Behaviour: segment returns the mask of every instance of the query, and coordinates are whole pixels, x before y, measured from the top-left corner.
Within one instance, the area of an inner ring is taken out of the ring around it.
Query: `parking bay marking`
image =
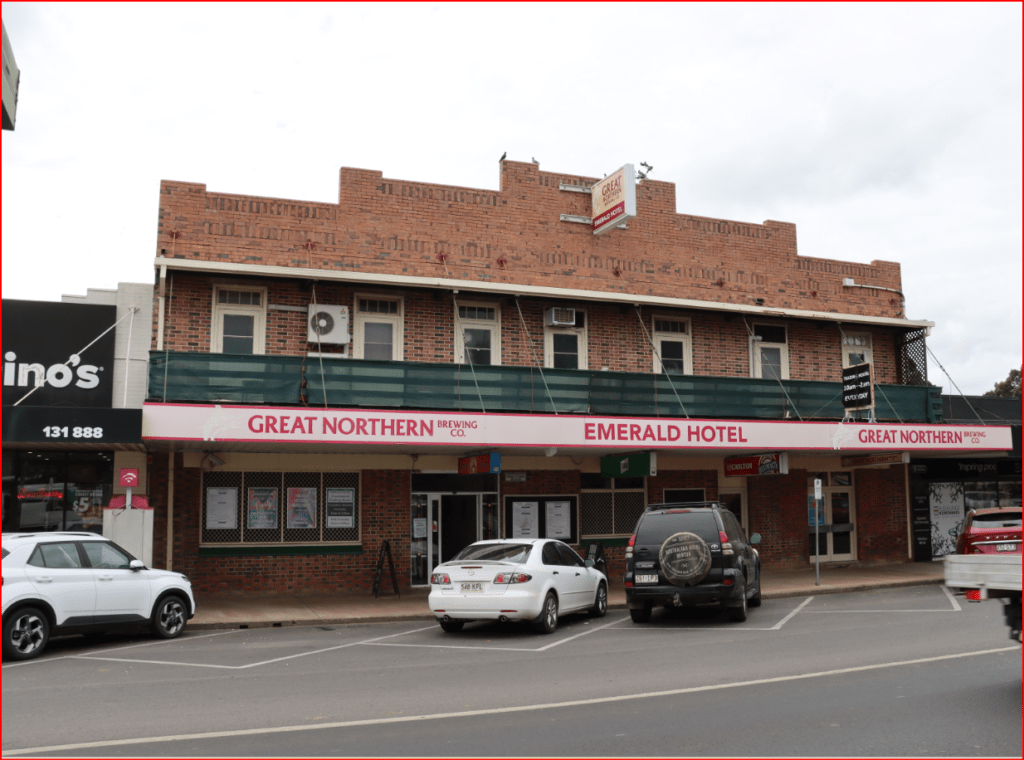
[[[560,640],[539,648],[507,647],[476,646],[469,644],[458,645],[450,644],[409,644],[381,643],[377,641],[363,642],[364,644],[372,646],[384,646],[418,648],[466,649],[474,650],[523,652],[533,653],[545,651],[578,638],[605,629],[622,621],[614,620],[605,624]]]
[[[93,655],[70,655],[71,658],[157,665],[171,665],[219,669],[240,670],[271,664],[283,661],[361,645],[431,629],[433,626],[421,628],[380,637],[364,641],[358,641],[325,648],[243,665],[229,665],[151,660],[108,657]],[[226,633],[233,633],[237,631],[230,631]]]
[[[825,677],[897,667],[930,663],[1015,651],[1019,651],[1021,647],[1017,644],[1007,647],[860,666],[723,684],[713,684],[654,692],[575,700],[565,702],[525,705],[456,712],[347,721],[318,724],[246,729],[89,742],[16,749],[4,749],[4,756],[40,754],[46,752],[67,752],[73,750],[158,743],[177,741],[197,741],[207,739],[290,733],[312,730],[334,729],[473,717],[613,703],[639,699],[657,698]]]

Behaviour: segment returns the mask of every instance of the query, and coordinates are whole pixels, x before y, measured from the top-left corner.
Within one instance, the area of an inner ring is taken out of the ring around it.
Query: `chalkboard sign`
[[[394,564],[389,542],[390,541],[384,540],[381,546],[376,567],[372,590],[373,596],[376,598],[378,594],[386,556],[389,566],[392,585],[396,595],[400,596],[400,592],[398,587]]]

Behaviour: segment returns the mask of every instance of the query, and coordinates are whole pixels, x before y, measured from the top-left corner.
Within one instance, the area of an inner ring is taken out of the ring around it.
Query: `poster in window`
[[[238,489],[230,487],[207,487],[206,529],[238,529],[237,515],[238,501]]]
[[[278,488],[248,488],[247,518],[246,529],[276,529],[278,525]]]
[[[570,503],[566,501],[548,501],[545,505],[545,516],[546,538],[571,539]]]
[[[287,489],[287,528],[292,529],[305,529],[317,527],[316,517],[317,509],[317,487],[294,487]]]
[[[354,528],[355,496],[355,488],[328,488],[326,492],[326,528]]]
[[[512,502],[513,538],[539,538],[539,502],[533,501],[531,502]]]

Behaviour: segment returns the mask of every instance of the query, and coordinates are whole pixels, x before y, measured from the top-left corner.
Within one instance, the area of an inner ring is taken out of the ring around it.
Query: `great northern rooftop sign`
[[[417,446],[514,447],[566,447],[604,449],[766,451],[798,450],[877,451],[996,451],[1012,449],[1010,427],[980,426],[777,421],[773,422],[699,419],[623,418],[570,415],[541,415],[427,412],[355,409],[328,409],[169,404],[147,404],[143,406],[142,440],[365,444],[408,444]]]

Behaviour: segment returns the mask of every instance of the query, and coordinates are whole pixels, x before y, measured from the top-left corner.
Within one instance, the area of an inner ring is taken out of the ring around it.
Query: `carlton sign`
[[[145,404],[143,408],[142,440],[296,443],[382,445],[493,447],[563,447],[624,450],[636,450],[811,451],[867,452],[900,450],[923,451],[1004,451],[1012,448],[1010,427],[819,422],[597,417],[577,415],[503,414],[263,407],[174,404]]]

